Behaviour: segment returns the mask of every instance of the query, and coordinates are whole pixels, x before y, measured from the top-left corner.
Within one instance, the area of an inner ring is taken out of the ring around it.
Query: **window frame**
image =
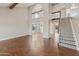
[[[41,10],[40,8],[37,12],[37,10],[33,12],[32,13],[32,19],[36,19],[40,18],[44,16],[44,11],[42,7]],[[37,14],[39,16],[34,16]],[[42,5],[41,4],[41,6],[42,6]],[[35,8],[35,7],[34,6],[34,8]]]

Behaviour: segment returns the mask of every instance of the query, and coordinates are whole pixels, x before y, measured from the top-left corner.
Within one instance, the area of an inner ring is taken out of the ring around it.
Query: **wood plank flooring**
[[[58,47],[55,41],[53,40],[55,39],[48,39],[38,38],[38,35],[37,38],[35,38],[31,36],[23,36],[21,37],[20,37],[8,40],[0,41],[0,56],[79,56],[79,52],[71,49],[65,48],[60,46]]]

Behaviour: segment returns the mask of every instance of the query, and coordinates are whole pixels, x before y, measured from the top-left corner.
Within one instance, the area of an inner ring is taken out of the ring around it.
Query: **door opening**
[[[38,22],[36,23],[32,23],[32,36],[34,39],[35,40],[39,38],[43,38],[43,23],[42,22]]]
[[[50,21],[50,38],[54,39],[57,44],[59,43],[59,29],[60,25],[59,27],[60,21],[61,12],[59,11],[55,12],[53,12],[52,15],[52,19]]]

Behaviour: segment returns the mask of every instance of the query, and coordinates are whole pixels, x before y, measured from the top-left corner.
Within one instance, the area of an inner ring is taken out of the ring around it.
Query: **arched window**
[[[35,19],[40,18],[44,16],[43,13],[44,13],[42,5],[38,4],[34,6],[32,10],[32,19]]]

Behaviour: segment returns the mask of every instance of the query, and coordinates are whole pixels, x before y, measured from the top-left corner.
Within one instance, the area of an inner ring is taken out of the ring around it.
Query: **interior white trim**
[[[0,39],[0,41],[7,40],[14,39],[12,38],[17,38],[23,36],[28,36],[25,34],[21,34],[23,35],[19,35],[15,36],[17,35],[11,37],[3,38],[5,39]]]

